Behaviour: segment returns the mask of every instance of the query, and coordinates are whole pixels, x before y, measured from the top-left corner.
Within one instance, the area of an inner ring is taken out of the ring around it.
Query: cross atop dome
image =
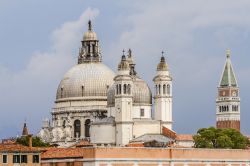
[[[92,24],[90,19],[88,22],[88,30],[91,31],[92,31]]]

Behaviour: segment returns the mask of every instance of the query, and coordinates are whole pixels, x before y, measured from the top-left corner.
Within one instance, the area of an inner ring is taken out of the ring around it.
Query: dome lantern
[[[79,51],[78,62],[78,64],[85,63],[97,62],[101,62],[102,61],[102,57],[100,52],[99,41],[97,37],[97,34],[93,31],[92,26],[92,24],[90,20],[89,19],[88,26],[88,31],[84,33],[83,39],[82,42],[82,46]]]
[[[125,55],[124,54],[125,51],[123,49],[123,54],[121,58],[121,61],[118,66],[118,71],[129,71],[130,69],[130,67]]]
[[[164,53],[162,50],[162,56],[160,62],[157,66],[157,71],[168,71],[168,67],[166,61],[165,60]]]

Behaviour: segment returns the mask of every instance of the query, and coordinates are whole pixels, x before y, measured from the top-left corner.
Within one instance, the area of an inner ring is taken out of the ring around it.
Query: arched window
[[[118,94],[118,83],[116,86],[116,94]]]
[[[87,51],[89,54],[90,50],[90,44],[87,44]]]
[[[127,89],[128,94],[131,94],[131,85],[129,83]]]
[[[161,94],[161,85],[158,85],[158,94]]]
[[[158,93],[158,85],[155,85],[155,92],[157,96]]]
[[[60,93],[62,99],[63,97],[63,87],[61,87],[61,95]]]
[[[165,96],[166,92],[166,85],[164,83],[163,88],[163,93]]]
[[[74,136],[75,138],[79,138],[81,135],[81,124],[80,120],[75,120],[74,123]]]
[[[95,44],[93,42],[92,47],[92,52],[95,57]]]
[[[84,86],[82,84],[81,89],[81,95],[83,98],[84,94]]]
[[[90,137],[90,121],[91,123],[90,119],[87,119],[85,122],[85,137]]]
[[[119,84],[119,94],[121,94],[121,84]]]
[[[64,129],[66,126],[66,120],[64,120],[62,125]]]
[[[123,94],[126,94],[127,90],[127,85],[125,83],[123,86]]]
[[[167,94],[170,95],[170,85],[168,83],[167,88]]]
[[[226,110],[227,108],[227,113],[229,111],[229,107],[227,105]]]

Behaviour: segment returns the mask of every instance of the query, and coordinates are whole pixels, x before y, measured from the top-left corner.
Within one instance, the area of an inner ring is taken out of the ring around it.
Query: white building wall
[[[192,141],[185,140],[181,141],[177,141],[176,144],[180,146],[189,148],[194,147],[194,142]]]
[[[68,107],[80,107],[95,106],[105,106],[106,108],[107,104],[107,101],[84,101],[84,98],[79,99],[81,98],[77,99],[79,100],[71,101],[67,101],[59,102],[55,104],[55,108]],[[88,100],[92,98],[91,97],[89,98],[88,99]],[[104,99],[106,98],[101,98]]]
[[[91,125],[90,129],[91,143],[96,144],[115,144],[115,126],[112,124],[102,124],[98,125]]]
[[[150,120],[150,121],[146,122],[148,121],[134,122],[133,129],[133,138],[135,138],[145,134],[160,134],[161,132],[160,122],[159,121],[155,121]]]
[[[155,120],[162,120],[160,121],[168,123],[168,125],[164,127],[169,127],[167,128],[172,129],[172,98],[156,98],[155,101]]]
[[[128,144],[131,139],[132,141],[132,123],[119,123],[117,124],[116,125],[116,145],[119,146],[124,146]]]
[[[132,118],[141,119],[151,119],[152,117],[152,106],[133,106],[132,114]],[[144,116],[141,116],[141,109],[144,109]]]
[[[114,107],[108,107],[107,114],[108,117],[112,117],[110,116],[115,117],[116,113],[115,112],[116,108]]]
[[[115,120],[116,122],[127,121],[132,121],[132,98],[116,98],[115,101]]]

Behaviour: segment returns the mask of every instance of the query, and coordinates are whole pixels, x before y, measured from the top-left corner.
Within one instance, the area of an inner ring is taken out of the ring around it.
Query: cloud
[[[165,55],[168,62],[174,81],[174,125],[178,132],[194,132],[198,127],[214,125],[215,115],[215,104],[216,90],[225,59],[225,52],[226,48],[230,48],[238,54],[242,53],[237,50],[240,44],[244,44],[249,42],[250,32],[250,18],[245,16],[250,15],[250,1],[242,0],[236,2],[231,0],[213,1],[199,1],[195,0],[187,1],[163,1],[145,1],[148,3],[134,3],[134,8],[137,8],[138,12],[131,13],[130,15],[122,19],[124,26],[129,28],[121,34],[117,41],[113,41],[109,55],[115,52],[118,56],[123,48],[132,48],[137,64],[137,69],[142,77],[153,87],[152,79],[155,73],[156,66],[159,61],[162,49],[167,53]],[[199,119],[195,118],[198,114]],[[195,120],[198,123],[194,124]]]
[[[103,60],[110,66],[117,66],[123,49],[131,48],[133,52],[136,63],[136,68],[140,76],[144,79],[152,86],[152,80],[155,73],[157,63],[159,62],[162,50],[166,52],[165,55],[174,80],[174,106],[173,110],[174,118],[174,128],[178,132],[184,132],[189,133],[193,132],[200,127],[206,127],[210,125],[214,125],[215,117],[215,104],[216,90],[225,60],[225,50],[231,47],[233,64],[240,63],[246,63],[250,60],[248,54],[248,46],[246,43],[250,43],[250,16],[250,2],[247,0],[223,0],[219,1],[213,0],[209,1],[201,0],[177,1],[170,1],[162,0],[156,1],[144,0],[142,1],[136,1],[118,2],[123,4],[114,10],[122,13],[112,14],[106,11],[113,7],[114,1],[106,2],[104,8],[100,5],[103,15],[99,17],[104,21],[100,21],[98,34],[99,38],[103,32],[110,33],[110,37],[105,38],[106,43],[100,43],[103,51]],[[0,95],[0,102],[4,111],[0,118],[0,136],[7,135],[8,127],[4,127],[11,121],[15,124],[16,128],[20,127],[25,117],[32,126],[34,132],[39,128],[42,117],[48,116],[54,100],[57,86],[64,73],[76,62],[77,48],[82,37],[83,31],[89,17],[94,18],[98,15],[99,11],[95,9],[87,9],[77,20],[66,22],[53,32],[50,39],[52,43],[48,51],[35,51],[25,69],[16,73],[5,67],[0,65],[0,92],[5,95]],[[239,84],[241,85],[241,92],[243,99],[241,108],[247,109],[249,98],[248,92],[249,72],[249,65],[244,68],[239,65],[235,68]],[[244,115],[241,120],[246,121],[250,114],[243,110]],[[243,122],[243,130],[250,132],[249,126]],[[112,27],[107,26],[106,20],[112,23]]]
[[[31,57],[26,67],[22,70],[16,73],[14,73],[2,66],[0,66],[0,90],[2,95],[0,97],[1,107],[5,109],[0,118],[1,123],[0,126],[0,138],[5,136],[16,135],[15,129],[10,129],[7,124],[11,121],[15,128],[21,128],[24,119],[27,119],[28,123],[33,125],[30,127],[32,132],[37,131],[41,123],[40,122],[44,116],[48,116],[53,103],[57,86],[64,72],[69,69],[72,65],[76,63],[76,58],[72,57],[73,50],[77,50],[76,46],[80,45],[80,41],[83,35],[83,31],[89,19],[94,19],[100,12],[96,9],[87,8],[76,21],[70,21],[63,24],[51,34],[51,39],[52,43],[51,48],[47,51],[36,51]],[[51,103],[46,103],[48,98],[50,97]]]

